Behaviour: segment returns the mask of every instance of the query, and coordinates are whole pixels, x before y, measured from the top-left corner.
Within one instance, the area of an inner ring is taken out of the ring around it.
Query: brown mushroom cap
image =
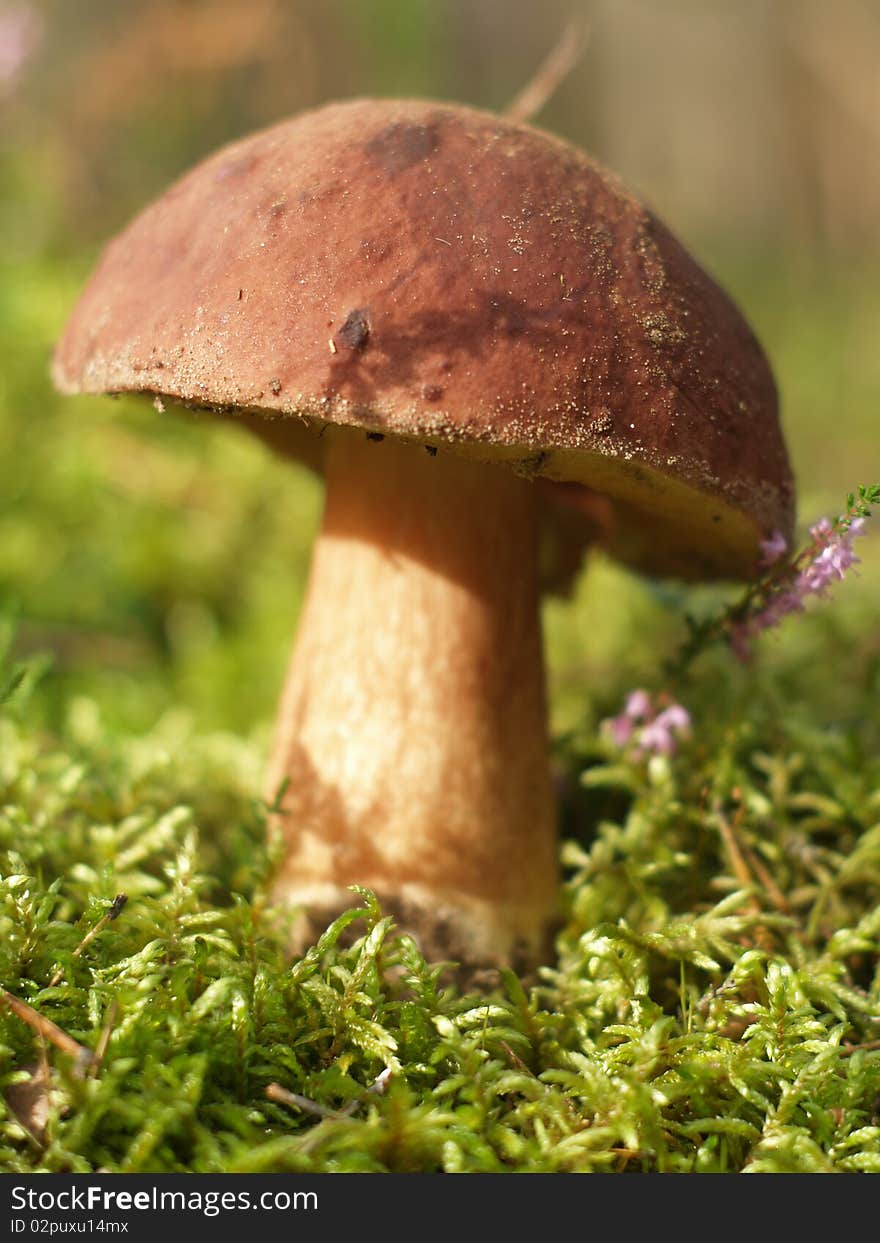
[[[664,227],[611,176],[578,150],[538,130],[471,109],[432,102],[360,100],[322,107],[228,146],[184,176],[109,245],[58,346],[53,374],[62,391],[151,393],[192,406],[250,415],[253,428],[285,450],[317,466],[323,426],[330,421],[447,447],[567,486],[556,491],[594,526],[598,492],[600,519],[610,551],[650,571],[689,577],[749,577],[755,570],[759,539],[775,530],[791,534],[794,485],[779,424],[775,386],[766,359],[739,311]]]

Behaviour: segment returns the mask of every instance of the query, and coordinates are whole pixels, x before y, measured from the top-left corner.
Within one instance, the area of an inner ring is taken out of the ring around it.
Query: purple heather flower
[[[652,705],[650,696],[642,689],[637,689],[628,695],[625,705],[624,714],[629,720],[634,722],[646,719],[652,712]]]
[[[609,718],[604,724],[616,745],[623,747],[630,741],[638,723],[647,719],[652,715],[651,697],[643,689],[637,689],[627,696],[623,712],[614,718]]]
[[[782,533],[776,529],[768,539],[760,541],[761,555],[759,562],[759,568],[768,568],[779,560],[787,551],[787,541]]]
[[[799,575],[792,589],[801,597],[813,594],[823,595],[834,581],[843,579],[848,569],[859,562],[852,548],[852,540],[863,533],[864,521],[856,518],[848,527],[835,532],[828,520],[824,519],[810,530],[814,539],[821,547],[813,559]]]
[[[605,727],[616,745],[622,748],[631,742],[635,743],[634,754],[640,756],[651,754],[660,755],[674,755],[680,737],[686,736],[690,732],[691,718],[685,708],[676,703],[671,703],[660,712],[655,708],[649,695],[644,690],[636,690],[627,697],[623,713],[604,722]]]
[[[676,751],[678,738],[689,734],[691,722],[690,715],[681,705],[673,703],[642,728],[637,739],[639,754],[673,755]]]
[[[839,580],[844,577],[847,570],[859,561],[848,542],[828,543],[798,578],[796,585],[804,595],[811,594],[824,595],[835,580]]]
[[[815,551],[810,561],[791,582],[770,590],[761,609],[752,615],[736,622],[730,627],[729,636],[732,649],[739,659],[745,661],[750,657],[750,642],[760,632],[778,625],[788,614],[804,610],[806,598],[813,595],[824,597],[835,582],[843,579],[848,570],[859,562],[852,548],[852,540],[863,533],[864,519],[856,518],[847,526],[837,530],[827,518],[823,518],[810,529]],[[762,546],[766,551],[772,541],[763,541]]]
[[[655,718],[654,725],[660,725],[667,730],[685,734],[691,729],[691,717],[687,710],[681,705],[677,703],[672,703]]]
[[[638,742],[637,754],[642,755],[648,754],[671,755],[675,748],[675,739],[672,733],[661,725],[658,721],[654,721],[643,728],[639,735]]]
[[[610,718],[603,723],[616,746],[624,748],[632,736],[635,727],[632,720],[625,713],[613,718]]]

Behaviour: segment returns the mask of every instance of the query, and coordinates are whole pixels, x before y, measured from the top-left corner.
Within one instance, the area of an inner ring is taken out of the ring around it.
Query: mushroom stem
[[[359,433],[333,432],[326,464],[327,492],[322,530],[314,550],[306,602],[283,694],[266,795],[271,803],[286,780],[278,814],[286,852],[275,890],[278,900],[305,908],[295,938],[300,942],[353,901],[347,886],[357,883],[372,887],[401,926],[416,935],[426,954],[469,964],[534,964],[545,951],[558,891],[555,809],[548,763],[537,566],[538,497],[532,484],[508,472],[388,437],[378,444]]]

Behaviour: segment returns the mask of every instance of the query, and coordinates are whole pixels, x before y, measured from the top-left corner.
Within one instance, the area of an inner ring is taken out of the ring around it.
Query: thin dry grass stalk
[[[572,17],[563,30],[558,40],[525,87],[518,93],[505,110],[505,115],[516,122],[527,122],[540,113],[563,81],[575,67],[583,55],[589,39],[589,25],[583,17]]]

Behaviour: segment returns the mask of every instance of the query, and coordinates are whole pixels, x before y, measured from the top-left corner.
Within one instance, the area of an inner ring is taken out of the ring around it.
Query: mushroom
[[[234,143],[205,160],[138,216],[107,248],[57,347],[53,376],[63,392],[136,392],[237,419],[282,453],[325,471],[326,507],[281,708],[266,790],[287,846],[274,892],[303,910],[301,936],[351,903],[350,884],[369,885],[430,953],[470,964],[533,964],[544,956],[557,912],[558,876],[554,799],[548,764],[539,609],[541,548],[570,570],[591,542],[640,569],[690,579],[751,577],[763,537],[792,525],[793,487],[769,364],[737,309],[649,210],[582,152],[536,129],[464,107],[427,102],[359,100],[326,106]]]

